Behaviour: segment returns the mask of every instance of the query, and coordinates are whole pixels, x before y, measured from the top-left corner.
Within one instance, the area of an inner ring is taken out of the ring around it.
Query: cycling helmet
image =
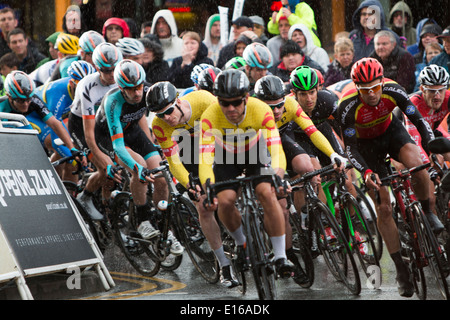
[[[351,73],[351,78],[355,84],[366,83],[374,81],[374,80],[382,78],[384,72],[383,67],[379,61],[373,58],[362,58],[355,63],[352,68]]]
[[[314,70],[316,73],[318,77],[318,84],[319,86],[324,84],[324,79],[323,75],[318,69],[314,69]]]
[[[143,43],[137,39],[133,38],[126,37],[118,40],[116,44],[117,48],[119,48],[124,56],[136,56],[144,53],[145,49]]]
[[[146,75],[144,70],[142,66],[136,62],[128,59],[124,59],[115,67],[114,74],[115,83],[116,82],[120,88],[133,87],[138,86],[144,82]]]
[[[79,38],[73,35],[65,33],[60,33],[57,38],[54,48],[58,50],[60,52],[64,54],[72,55],[76,55],[78,53],[79,47]]]
[[[254,92],[255,96],[259,99],[265,101],[270,101],[277,100],[284,97],[286,94],[286,88],[283,82],[279,77],[272,75],[268,75],[261,78],[255,83]]]
[[[27,99],[33,96],[35,92],[35,84],[33,80],[25,73],[21,71],[13,71],[8,74],[5,80],[4,87],[6,93],[10,98],[15,99]]]
[[[262,69],[269,69],[273,64],[273,60],[272,55],[269,49],[265,45],[255,42],[250,44],[245,48],[243,53],[243,57],[247,65],[251,67],[256,67]]]
[[[198,77],[201,72],[206,69],[212,67],[212,65],[204,63],[202,63],[198,65],[195,65],[191,73],[190,78],[194,84],[198,84]]]
[[[167,81],[162,81],[154,84],[149,88],[146,94],[146,103],[148,110],[152,112],[156,112],[164,108],[168,105],[173,103],[178,96],[177,88],[171,83]]]
[[[83,33],[79,39],[79,45],[82,50],[86,53],[93,53],[96,47],[101,43],[105,42],[105,40],[103,36],[99,33],[95,31],[91,30]]]
[[[229,98],[242,97],[248,93],[250,84],[248,78],[245,73],[239,70],[233,69],[228,69],[230,70],[225,70],[219,73],[219,75],[217,76],[213,86],[213,94],[221,98]]]
[[[69,77],[73,80],[77,82],[79,81],[89,74],[95,73],[96,69],[89,63],[85,61],[81,60],[76,60],[78,61],[73,61],[67,70],[68,74]]]
[[[106,68],[111,68],[116,66],[123,58],[121,51],[117,47],[110,43],[105,42],[98,45],[95,49],[92,57],[94,65],[99,69]]]
[[[198,85],[200,89],[205,90],[212,92],[214,82],[217,76],[221,71],[219,68],[212,66],[211,67],[204,70],[199,74],[198,79]]]
[[[449,75],[447,71],[443,67],[433,64],[428,66],[427,66],[423,69],[422,70],[419,75],[419,81],[420,85],[425,85],[429,86],[436,85],[440,85],[447,86],[448,88],[449,82]]]
[[[237,56],[229,60],[225,65],[224,70],[230,69],[234,69],[243,70],[244,68],[247,64],[243,57]]]
[[[307,66],[299,66],[291,72],[290,77],[290,82],[294,91],[308,91],[313,89],[318,86],[319,82],[319,78],[316,73],[314,69]]]

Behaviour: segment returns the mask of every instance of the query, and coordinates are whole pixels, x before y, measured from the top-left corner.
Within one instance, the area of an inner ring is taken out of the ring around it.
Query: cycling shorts
[[[83,122],[82,118],[72,113],[69,114],[68,126],[69,132],[75,145],[78,150],[83,150],[87,157],[91,153],[85,139],[84,129]]]
[[[292,161],[295,157],[301,154],[307,154],[307,152],[296,142],[295,142],[293,138],[287,134],[282,134],[281,137],[282,146],[284,150],[286,158],[287,164],[287,171],[291,177],[297,175],[299,174],[294,172],[293,173]]]

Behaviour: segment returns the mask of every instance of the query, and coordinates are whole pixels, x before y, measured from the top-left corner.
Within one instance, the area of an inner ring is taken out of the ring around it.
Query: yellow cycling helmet
[[[57,38],[55,45],[55,49],[64,54],[72,55],[76,55],[79,49],[79,38],[76,36],[70,34],[64,33],[60,33]]]

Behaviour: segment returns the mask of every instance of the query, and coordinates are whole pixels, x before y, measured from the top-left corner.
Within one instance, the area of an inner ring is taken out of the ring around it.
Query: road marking
[[[91,300],[101,299],[114,300],[127,299],[131,298],[135,298],[143,296],[148,296],[166,293],[182,289],[186,287],[186,284],[180,282],[164,279],[154,277],[150,277],[139,275],[117,272],[109,272],[114,280],[130,282],[136,284],[140,285],[140,287],[135,289],[108,294],[90,297],[84,299]],[[155,290],[158,286],[157,282],[167,284],[172,286],[164,289]]]

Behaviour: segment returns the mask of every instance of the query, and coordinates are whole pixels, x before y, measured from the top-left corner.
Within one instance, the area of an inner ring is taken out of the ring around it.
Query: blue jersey
[[[71,78],[70,77],[66,77],[61,79],[49,82],[39,87],[35,90],[35,94],[46,106],[50,110],[57,120],[62,121],[63,118],[69,114],[71,106],[73,102],[74,97],[71,92],[69,83]]]

